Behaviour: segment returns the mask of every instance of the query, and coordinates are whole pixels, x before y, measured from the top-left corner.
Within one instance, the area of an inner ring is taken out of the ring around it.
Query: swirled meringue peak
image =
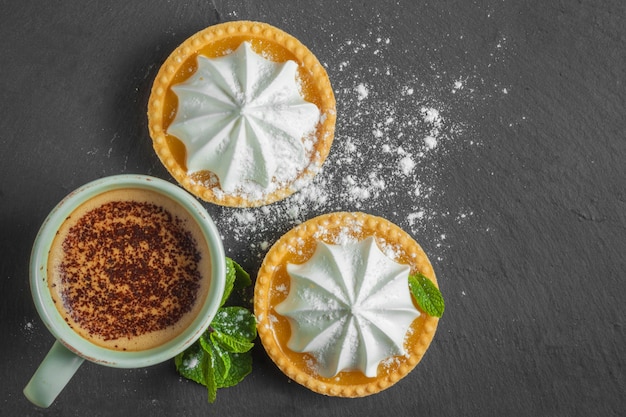
[[[318,241],[314,254],[308,261],[302,264],[287,264],[287,271],[291,280],[289,293],[286,299],[275,307],[275,311],[288,319],[291,329],[288,348],[296,352],[311,354],[316,360],[316,372],[323,377],[330,378],[343,371],[360,371],[368,377],[376,377],[379,363],[394,356],[405,355],[404,341],[412,323],[420,314],[413,304],[408,284],[409,266],[400,264],[389,258],[379,249],[374,237],[369,237],[359,242],[349,242],[333,245]]]
[[[277,62],[266,59],[254,51],[249,42],[243,42],[233,53],[216,58],[208,58],[198,54],[196,72],[186,80],[171,87],[179,99],[176,116],[166,132],[181,140],[186,148],[186,163],[188,172],[209,171],[216,175],[223,192],[254,196],[270,192],[284,184],[294,180],[309,164],[312,146],[306,141],[311,141],[320,118],[320,111],[315,104],[308,102],[302,97],[297,74],[298,66],[295,61]]]

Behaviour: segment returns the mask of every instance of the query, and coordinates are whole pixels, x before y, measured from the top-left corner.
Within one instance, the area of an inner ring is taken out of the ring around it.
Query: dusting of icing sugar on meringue
[[[222,191],[228,194],[257,195],[271,192],[285,184],[295,180],[310,163],[312,148],[306,144],[314,137],[316,128],[320,120],[320,111],[316,105],[305,100],[300,93],[296,62],[288,61],[281,63],[271,61],[254,52],[249,42],[243,42],[233,53],[217,58],[197,57],[198,68],[190,78],[172,87],[178,98],[177,114],[166,132],[181,140],[186,148],[186,163],[188,172],[209,171],[218,177]]]
[[[420,314],[413,304],[408,284],[409,266],[400,264],[387,257],[378,247],[373,236],[358,242],[348,242],[336,246],[319,241],[312,257],[302,265],[288,264],[287,271],[291,279],[291,285],[287,298],[275,307],[275,311],[288,319],[291,329],[291,336],[287,345],[292,351],[311,354],[317,360],[315,371],[322,377],[330,378],[343,371],[360,371],[368,377],[376,377],[379,363],[396,356],[405,355],[404,341],[412,323]]]

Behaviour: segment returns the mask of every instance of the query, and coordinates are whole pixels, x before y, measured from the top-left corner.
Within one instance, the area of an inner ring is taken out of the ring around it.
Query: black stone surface
[[[1,416],[201,416],[284,415],[313,416],[412,415],[617,416],[626,413],[625,303],[626,233],[626,4],[622,0],[588,1],[470,1],[292,1],[38,1],[0,2],[0,199],[0,346]],[[267,246],[298,222],[332,210],[359,210],[385,216],[412,234],[430,256],[448,306],[432,346],[418,367],[395,386],[375,396],[350,400],[320,396],[286,379],[258,344],[254,349],[254,371],[239,386],[218,392],[217,402],[208,405],[203,387],[180,379],[170,362],[144,369],[120,370],[85,363],[50,409],[37,409],[23,397],[22,390],[54,341],[36,314],[28,286],[28,261],[34,237],[45,216],[67,193],[90,180],[119,173],[142,173],[172,180],[153,152],[147,131],[146,103],[154,76],[169,53],[187,37],[206,26],[229,20],[256,20],[270,23],[298,37],[325,64],[337,97],[338,119],[336,140],[323,173],[317,177],[314,190],[272,206],[267,210],[237,210],[205,205],[223,232],[227,253],[255,275]],[[428,119],[422,109],[436,109],[440,118]],[[438,141],[431,150],[422,140],[429,135]]]

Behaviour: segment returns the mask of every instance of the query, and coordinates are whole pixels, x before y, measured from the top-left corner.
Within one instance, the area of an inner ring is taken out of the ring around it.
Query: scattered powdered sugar
[[[36,329],[34,322],[29,320],[25,319],[25,321],[22,328],[24,337],[28,340],[30,341],[33,337],[35,333]]]
[[[429,135],[424,138],[424,142],[427,148],[430,149],[434,149],[437,145],[437,138]]]
[[[362,84],[358,84],[356,88],[357,96],[358,101],[362,101],[362,100],[366,99],[369,94],[369,92],[367,88],[364,84],[360,83]]]
[[[192,369],[196,367],[198,365],[199,361],[198,357],[196,356],[191,356],[183,362],[183,367],[187,369]]]
[[[274,289],[280,293],[286,294],[287,292],[287,286],[285,284],[281,284],[274,287]]]
[[[381,362],[384,368],[389,369],[398,367],[400,365],[400,361],[398,357],[396,356],[391,356],[386,359],[382,361]]]
[[[323,241],[330,244],[339,245],[343,245],[355,243],[359,241],[354,237],[361,233],[363,224],[358,220],[346,220],[339,229],[339,233],[334,231],[331,233],[327,229],[320,227],[313,235],[315,239]]]
[[[410,155],[406,155],[399,161],[399,165],[402,172],[405,176],[411,175],[416,165],[415,161],[414,161]]]
[[[415,237],[435,259],[441,259],[447,244],[445,224],[453,220],[461,224],[475,214],[472,209],[448,207],[442,199],[446,191],[447,172],[450,168],[448,158],[481,143],[473,138],[469,121],[460,119],[455,109],[473,106],[487,97],[475,98],[485,81],[473,74],[456,74],[419,79],[416,75],[400,71],[400,66],[391,59],[393,51],[403,47],[395,44],[393,38],[382,33],[383,29],[372,29],[369,38],[335,40],[338,46],[332,55],[332,61],[325,63],[335,93],[337,105],[337,122],[334,142],[324,166],[308,185],[285,200],[261,208],[239,209],[213,207],[210,211],[225,239],[233,244],[225,250],[241,262],[256,265],[275,241],[294,226],[318,215],[338,211],[360,211],[385,217]],[[497,86],[499,94],[503,87]]]
[[[422,107],[419,112],[422,114],[423,120],[430,128],[428,135],[424,137],[424,143],[427,149],[431,150],[435,148],[438,142],[437,138],[438,138],[440,134],[440,130],[443,126],[443,121],[441,115],[437,109],[433,108]]]
[[[421,107],[420,111],[423,116],[423,120],[428,123],[432,125],[437,129],[441,127],[442,123],[442,119],[437,109],[433,108]]]

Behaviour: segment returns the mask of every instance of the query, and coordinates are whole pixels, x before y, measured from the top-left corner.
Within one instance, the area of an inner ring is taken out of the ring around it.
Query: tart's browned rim
[[[237,207],[252,207],[266,205],[285,198],[295,192],[310,180],[319,170],[330,150],[334,135],[336,116],[334,94],[326,71],[312,52],[294,37],[279,29],[265,23],[248,21],[236,21],[218,24],[207,28],[193,35],[182,43],[164,62],[155,78],[148,104],[148,125],[154,148],[159,158],[171,175],[187,190],[203,200],[224,206]],[[187,59],[208,44],[230,38],[234,36],[247,36],[271,41],[284,48],[295,56],[299,65],[311,73],[321,101],[320,112],[322,116],[317,132],[318,138],[310,165],[291,183],[257,200],[251,201],[241,196],[217,194],[210,188],[193,181],[187,174],[186,169],[177,162],[168,146],[163,121],[164,98],[174,78]]]
[[[431,264],[421,246],[409,235],[397,226],[386,219],[363,213],[336,212],[319,216],[299,225],[281,237],[269,250],[262,264],[255,284],[254,297],[254,309],[257,320],[259,337],[267,353],[277,366],[291,379],[316,392],[327,395],[343,397],[361,397],[373,394],[390,387],[410,372],[418,364],[428,348],[435,334],[439,318],[426,315],[422,333],[414,346],[405,346],[408,356],[400,358],[401,364],[396,372],[376,379],[372,382],[356,385],[346,385],[337,383],[318,377],[298,368],[283,352],[274,335],[271,320],[270,292],[272,288],[274,272],[283,260],[293,242],[302,239],[313,239],[313,235],[321,228],[336,226],[355,220],[362,222],[364,229],[371,231],[374,236],[392,244],[397,244],[416,261],[411,264],[411,273],[422,272],[438,287],[437,281]]]

